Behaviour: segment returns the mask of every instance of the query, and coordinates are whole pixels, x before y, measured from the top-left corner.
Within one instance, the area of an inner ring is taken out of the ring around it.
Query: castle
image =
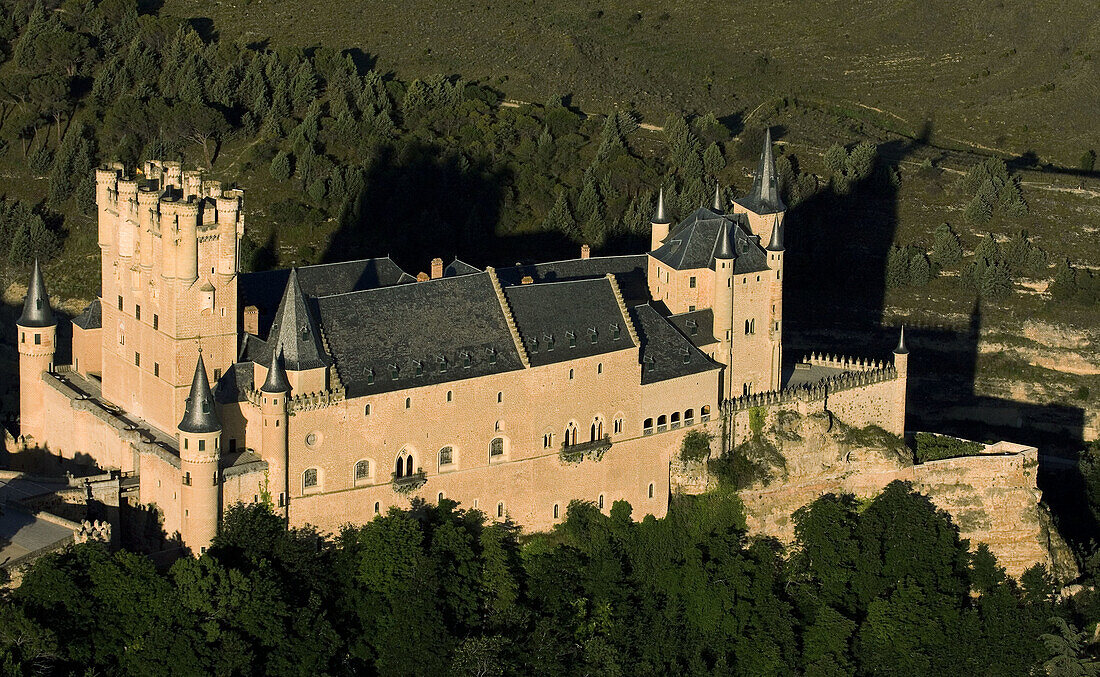
[[[481,270],[459,261],[432,260],[430,270],[413,278],[387,257],[258,273],[239,273],[239,250],[244,228],[243,194],[170,162],[150,161],[134,176],[119,165],[96,170],[102,294],[72,322],[72,365],[55,365],[57,326],[41,271],[36,263],[18,328],[21,439],[24,444],[136,477],[138,502],[157,506],[165,530],[199,553],[211,542],[224,508],[237,502],[268,502],[293,525],[312,524],[325,530],[363,521],[417,496],[433,502],[445,498],[536,530],[562,520],[571,499],[590,500],[606,511],[615,500],[627,499],[637,515],[664,516],[670,498],[670,465],[687,430],[705,429],[728,447],[737,410],[781,400],[825,398],[853,425],[876,424],[898,435],[904,430],[907,350],[901,340],[891,364],[813,356],[784,373],[782,347],[785,206],[780,198],[769,134],[748,196],[724,205],[716,186],[714,201],[675,225],[667,218],[662,194],[652,221],[651,251],[643,254],[579,259]]]

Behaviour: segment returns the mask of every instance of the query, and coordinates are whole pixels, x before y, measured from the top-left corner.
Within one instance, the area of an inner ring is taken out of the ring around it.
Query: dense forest
[[[0,603],[0,649],[6,674],[145,674],[616,675],[946,675],[1097,674],[1083,628],[1100,615],[1100,599],[1091,591],[1065,600],[1040,566],[1015,581],[1007,577],[984,546],[971,553],[947,517],[903,483],[894,483],[875,499],[861,503],[850,497],[826,495],[797,513],[797,542],[788,552],[771,540],[746,537],[739,501],[730,493],[677,499],[667,518],[633,521],[629,504],[617,501],[605,515],[592,504],[575,502],[554,532],[525,537],[509,522],[488,522],[482,514],[444,500],[439,506],[419,503],[332,536],[305,529],[288,529],[264,505],[238,506],[228,512],[220,534],[207,554],[158,570],[143,556],[88,543],[41,559]]]

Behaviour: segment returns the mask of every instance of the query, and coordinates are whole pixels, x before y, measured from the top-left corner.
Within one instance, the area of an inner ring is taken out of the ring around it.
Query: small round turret
[[[200,351],[183,418],[178,425],[180,441],[181,499],[181,535],[184,543],[197,554],[205,551],[216,534],[220,513],[220,480],[219,473],[221,424],[216,411],[215,402],[206,373],[203,359]]]
[[[56,319],[52,311],[39,264],[36,259],[22,313],[17,321],[19,362],[20,432],[23,437],[32,437],[42,443],[44,412],[42,373],[52,370],[56,346]]]

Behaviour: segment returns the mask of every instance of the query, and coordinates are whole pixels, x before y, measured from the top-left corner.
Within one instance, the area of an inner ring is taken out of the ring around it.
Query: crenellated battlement
[[[290,414],[300,411],[311,411],[326,408],[343,402],[346,398],[346,392],[342,386],[324,391],[293,395],[287,398],[287,409]],[[263,394],[260,390],[252,389],[247,392],[247,398],[250,403],[257,407],[261,406]]]
[[[809,402],[827,399],[830,394],[897,379],[899,371],[892,365],[883,366],[879,366],[858,370],[850,371],[824,378],[815,383],[738,397],[731,400],[726,405],[729,410],[734,412],[755,407],[802,402]],[[834,362],[821,366],[835,366]]]
[[[850,371],[867,371],[881,369],[886,366],[882,361],[846,356],[814,353],[803,358],[802,363],[820,367],[838,368]]]

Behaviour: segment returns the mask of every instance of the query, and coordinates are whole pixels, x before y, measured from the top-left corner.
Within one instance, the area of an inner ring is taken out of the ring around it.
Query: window
[[[700,411],[700,419],[703,423],[710,419],[710,409],[709,405],[704,405]]]
[[[396,459],[394,477],[399,478],[413,475],[413,455],[406,451],[402,451]]]
[[[564,442],[565,446],[571,446],[576,444],[577,432],[577,428],[574,422],[570,422],[565,429],[565,438]]]
[[[213,378],[216,383],[220,378],[222,373],[222,372],[221,368],[216,368],[213,372]]]
[[[504,506],[503,502],[498,502],[497,507],[497,517],[499,518],[503,518],[504,516]]]
[[[498,403],[502,403],[503,399],[503,394],[500,390],[497,394],[497,401]]]
[[[447,359],[443,356],[439,356],[439,373],[445,373],[447,370]]]
[[[675,429],[680,427],[680,412],[672,412],[670,419],[670,425],[671,429]]]
[[[496,437],[491,440],[489,447],[489,452],[490,460],[503,456],[505,451],[504,439],[501,437]]]
[[[623,430],[623,419],[620,417],[616,417],[613,422],[613,430],[615,434],[621,434]]]
[[[620,339],[620,328],[618,324],[611,324],[612,339],[616,341]]]
[[[123,298],[120,294],[118,297],[118,310],[122,312],[124,304]]]
[[[448,390],[446,394],[446,400],[447,402],[451,402],[453,398],[453,392],[449,390]]]
[[[154,362],[154,375],[155,377],[159,377],[159,363]]]
[[[368,460],[358,460],[354,466],[354,480],[357,481],[365,480],[369,478],[370,470],[370,464]]]
[[[470,368],[472,363],[471,361],[471,357],[469,352],[463,352],[462,355],[463,364],[463,368],[466,369]]]
[[[689,305],[689,312],[693,312],[696,310],[696,306],[694,305]]]
[[[691,276],[689,279],[689,288],[693,288],[692,289],[696,288],[697,284],[697,280],[696,276]]]
[[[684,422],[685,426],[691,426],[694,422],[694,409],[687,409],[684,413]]]
[[[153,317],[153,329],[155,330],[159,329],[159,318],[158,314],[154,314]]]
[[[598,497],[598,508],[603,511],[605,502],[604,498],[604,494],[600,494]]]
[[[589,329],[589,335],[590,343],[594,344],[598,342],[598,335],[596,329],[593,327]]]
[[[559,519],[559,504],[554,504],[553,509],[553,518],[555,519]]]
[[[569,380],[573,380],[574,378],[574,369],[570,368],[569,371],[568,376]]]
[[[590,432],[590,441],[596,441],[602,439],[604,431],[604,423],[602,417],[596,416],[591,425]]]
[[[135,351],[134,356],[134,362],[135,366],[139,366],[140,368],[140,353]]]
[[[533,337],[530,343],[532,353],[538,353],[539,349],[539,343],[537,337]]]
[[[496,364],[497,360],[497,351],[493,347],[488,349],[489,356],[488,358],[489,364]]]
[[[689,335],[693,336],[698,334],[698,322],[695,320],[688,320],[686,324],[688,331]]]
[[[422,361],[416,360],[414,361],[415,367],[415,376],[423,376],[423,366]]]
[[[603,367],[602,363],[598,363],[597,368],[597,374],[602,374],[603,372]]]
[[[439,492],[437,496],[437,503],[441,503],[444,499],[444,494],[443,492]]]
[[[205,451],[205,440],[201,439],[198,442],[198,450],[201,451]]]
[[[494,430],[495,432],[499,432],[503,430],[504,428],[504,422],[501,420],[499,420],[495,422],[494,426]]]
[[[651,498],[650,499],[654,498],[655,489],[655,485],[651,482],[648,486],[648,498]]]
[[[315,468],[311,468],[304,471],[302,480],[303,484],[303,489],[308,489],[318,487],[318,470]]]
[[[376,501],[374,505],[374,513],[379,515],[380,511],[380,502]]]
[[[405,402],[405,409],[410,409],[411,407],[411,398],[406,397]]]
[[[552,433],[548,432],[544,433],[543,440],[544,448],[547,449],[551,448],[553,444],[553,437]]]
[[[368,369],[367,376],[367,384],[370,385],[374,384],[374,373],[373,369]]]
[[[546,351],[554,351],[554,339],[553,335],[548,335],[545,337],[546,343]]]
[[[442,466],[453,464],[453,447],[449,446],[445,446],[439,450],[439,465]]]
[[[183,485],[189,486],[192,484],[191,479],[190,473],[189,472],[185,472],[183,478]]]
[[[366,404],[364,410],[364,415],[368,417],[371,413],[371,404],[367,403],[369,404]]]
[[[657,432],[664,432],[667,427],[667,418],[664,414],[657,417]]]
[[[646,418],[643,425],[643,435],[649,435],[653,433],[654,422],[653,418]]]
[[[391,364],[391,380],[397,380],[399,376],[399,367],[395,364]]]
[[[140,321],[141,317],[141,309],[140,305],[135,305],[135,319]]]
[[[40,345],[41,343],[41,335],[37,333],[35,333],[34,338],[34,344],[36,345]]]

